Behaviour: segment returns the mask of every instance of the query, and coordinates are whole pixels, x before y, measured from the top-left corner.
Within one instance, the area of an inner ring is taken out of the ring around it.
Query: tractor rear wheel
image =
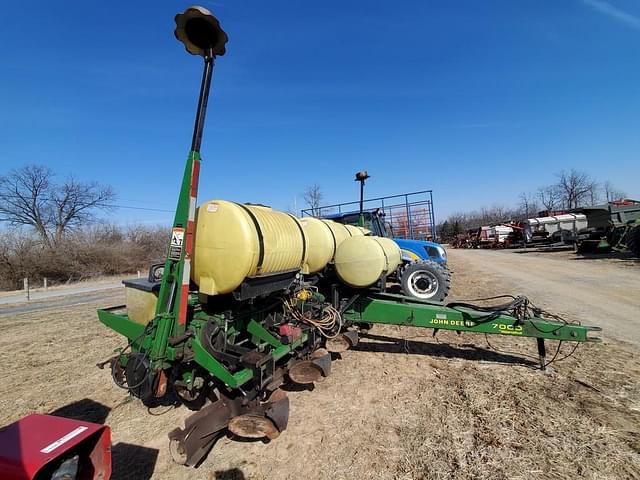
[[[627,246],[629,250],[633,252],[636,257],[640,257],[640,224],[630,228],[627,234],[626,241]]]
[[[422,300],[439,301],[443,301],[449,293],[451,281],[451,274],[447,267],[430,260],[413,262],[406,265],[402,270],[400,276],[400,281],[403,293],[407,296]]]

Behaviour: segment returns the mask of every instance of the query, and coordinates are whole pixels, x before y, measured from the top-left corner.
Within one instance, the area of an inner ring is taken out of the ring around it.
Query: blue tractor
[[[447,266],[447,255],[445,249],[438,243],[431,241],[395,237],[392,224],[384,220],[385,212],[380,208],[358,211],[344,212],[322,215],[322,218],[330,219],[343,224],[362,226],[370,231],[374,235],[392,239],[401,249],[403,263],[398,280],[405,295],[424,300],[435,301],[443,301],[449,293],[451,278],[451,274]]]
[[[447,255],[445,249],[438,243],[431,241],[410,239],[394,237],[392,225],[384,222],[384,214],[380,209],[364,210],[363,212],[364,222],[363,226],[372,232],[373,235],[389,238],[393,239],[401,249],[403,256],[409,261],[424,261],[429,260],[444,265],[447,263]],[[360,212],[354,211],[352,212],[345,212],[323,215],[322,218],[330,219],[343,224],[355,225],[359,225]]]
[[[374,235],[391,239],[400,247],[403,263],[395,277],[405,295],[423,300],[443,302],[450,291],[451,274],[447,266],[447,255],[444,248],[431,240],[435,234],[435,227],[432,190],[428,190],[370,199],[364,199],[364,188],[366,180],[372,177],[366,171],[360,171],[355,174],[355,179],[360,185],[360,201],[324,206],[316,206],[302,211],[302,216],[307,215],[328,219],[341,223],[363,227],[367,229]],[[357,205],[359,210],[343,212],[343,208],[353,209]]]

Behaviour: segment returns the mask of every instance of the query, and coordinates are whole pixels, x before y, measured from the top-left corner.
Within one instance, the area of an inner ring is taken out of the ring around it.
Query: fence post
[[[47,279],[45,276],[43,279],[43,287],[46,292],[48,288],[48,284]]]
[[[28,302],[30,299],[29,284],[29,280],[26,276],[23,280],[23,285],[24,289],[26,292],[26,298]]]

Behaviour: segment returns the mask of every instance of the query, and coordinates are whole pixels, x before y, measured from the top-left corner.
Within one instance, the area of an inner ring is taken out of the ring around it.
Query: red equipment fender
[[[57,473],[68,472],[71,478],[78,480],[105,480],[111,477],[111,434],[108,426],[48,415],[32,414],[0,429],[0,476],[3,480],[50,479]]]

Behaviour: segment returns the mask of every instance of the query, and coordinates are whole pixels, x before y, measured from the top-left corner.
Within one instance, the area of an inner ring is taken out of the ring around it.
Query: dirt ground
[[[190,413],[183,408],[159,407],[150,411],[113,384],[108,371],[94,367],[124,341],[97,322],[95,308],[123,303],[123,295],[116,291],[100,301],[5,316],[0,305],[0,365],[0,426],[33,411],[58,414],[110,424],[113,434],[114,479],[260,479],[283,478],[327,479],[621,479],[640,478],[640,356],[637,344],[605,335],[604,343],[582,345],[571,358],[553,365],[556,373],[545,376],[534,369],[535,341],[491,336],[492,351],[483,336],[440,331],[435,339],[429,330],[376,326],[355,350],[346,352],[333,365],[332,375],[312,390],[290,391],[291,411],[288,430],[271,443],[221,440],[197,471],[171,463],[166,435]],[[526,280],[509,276],[500,262],[520,262],[524,256],[505,252],[489,252],[504,257],[474,256],[478,251],[450,251],[450,265],[454,273],[452,299],[467,299],[504,293],[526,293],[541,306],[584,323],[605,324],[593,305],[585,313],[577,298],[561,302],[548,281],[555,275],[562,279],[562,271],[552,274],[543,266]],[[605,260],[593,272],[605,282],[616,282],[621,272],[639,278],[640,265],[620,265],[614,260]],[[614,299],[603,308],[615,316],[617,303],[629,302],[631,312],[640,313],[640,290],[628,292],[627,300]],[[582,288],[567,276],[567,291]],[[571,258],[553,257],[553,261],[563,265]]]
[[[640,259],[630,254],[613,253],[606,255],[577,255],[570,251],[548,252],[541,253],[529,250],[460,250],[448,249],[449,253],[458,263],[467,264],[495,277],[496,281],[526,295],[543,307],[548,307],[556,313],[581,320],[583,324],[595,323],[605,329],[608,337],[616,337],[640,345]]]

